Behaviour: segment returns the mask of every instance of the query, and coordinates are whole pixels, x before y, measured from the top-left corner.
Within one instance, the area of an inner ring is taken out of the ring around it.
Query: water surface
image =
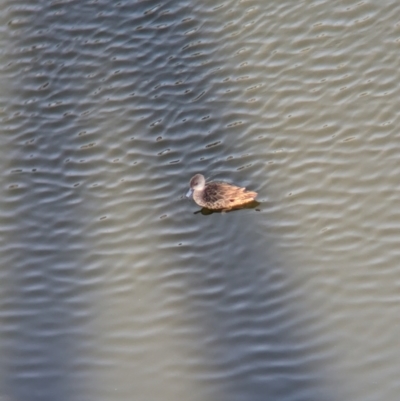
[[[263,400],[294,401],[397,400],[400,387],[399,263],[400,195],[399,79],[400,9],[395,0],[381,3],[312,1],[294,3],[290,1],[188,2],[29,1],[20,0],[1,3],[0,104],[1,131],[0,270],[0,396],[6,400]],[[226,214],[201,215],[197,206],[184,198],[190,177],[199,172],[259,191],[260,210],[248,209]]]

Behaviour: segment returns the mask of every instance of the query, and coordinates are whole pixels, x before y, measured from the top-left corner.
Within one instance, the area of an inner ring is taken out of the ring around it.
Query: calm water
[[[400,6],[399,2],[263,1],[52,1],[11,0],[0,2],[0,142],[1,183],[0,212],[0,401],[162,400],[214,401],[340,401],[399,400],[400,374],[400,177]],[[260,208],[206,216],[194,213],[200,208],[183,198],[190,178],[197,171],[259,191]]]

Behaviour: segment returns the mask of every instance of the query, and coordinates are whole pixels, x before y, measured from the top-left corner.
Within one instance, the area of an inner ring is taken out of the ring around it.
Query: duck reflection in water
[[[246,191],[246,188],[236,186],[225,182],[213,181],[207,183],[203,175],[197,173],[190,181],[190,188],[186,195],[187,198],[192,198],[202,209],[196,213],[209,214],[216,212],[224,212],[246,208],[254,208],[260,204],[255,200],[257,193],[253,191]]]

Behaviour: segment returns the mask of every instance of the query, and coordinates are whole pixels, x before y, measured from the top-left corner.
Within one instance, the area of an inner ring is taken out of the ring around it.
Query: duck
[[[253,202],[258,194],[253,191],[247,191],[245,187],[240,187],[225,182],[213,181],[207,183],[205,177],[201,174],[196,174],[191,179],[189,184],[190,188],[186,195],[187,198],[191,198],[201,207],[212,210],[228,210],[240,207],[246,204]]]

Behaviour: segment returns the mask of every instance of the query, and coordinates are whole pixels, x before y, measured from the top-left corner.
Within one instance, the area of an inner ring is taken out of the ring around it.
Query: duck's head
[[[186,197],[191,198],[193,194],[193,191],[201,191],[204,189],[205,185],[205,179],[203,175],[201,174],[197,174],[191,178],[190,183],[190,188],[186,195]]]

